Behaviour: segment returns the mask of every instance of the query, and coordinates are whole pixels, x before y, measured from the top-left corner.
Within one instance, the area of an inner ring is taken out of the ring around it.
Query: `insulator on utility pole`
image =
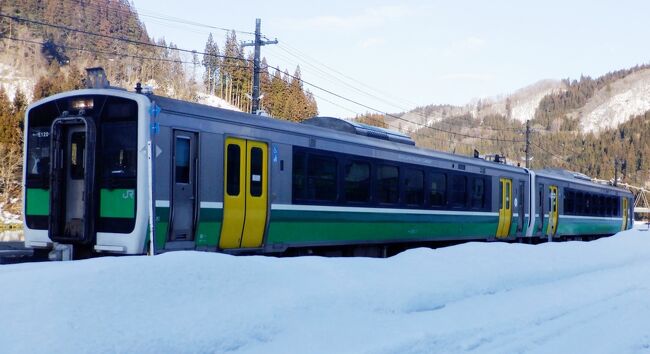
[[[260,76],[261,70],[260,68],[261,46],[278,43],[278,39],[270,40],[261,40],[261,19],[256,19],[255,40],[251,42],[242,43],[241,47],[254,46],[253,83],[251,113],[253,114],[257,114],[260,108]]]

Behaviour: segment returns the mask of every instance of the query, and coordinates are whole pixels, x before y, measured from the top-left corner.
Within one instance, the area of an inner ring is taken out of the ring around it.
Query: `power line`
[[[416,109],[410,109],[406,108],[400,104],[396,104],[378,96],[360,89],[357,87],[319,68],[315,65],[288,50],[281,44],[277,47],[290,55],[301,61],[308,66],[321,73],[330,77],[355,91],[389,105],[407,113],[415,114],[421,118],[426,119],[427,117]],[[342,76],[359,84],[369,88],[374,91],[376,90],[351,77],[333,69],[324,64],[320,64],[332,71],[337,73]],[[480,127],[482,128],[495,131],[512,131],[523,132],[523,129],[511,128],[497,128],[484,125]],[[452,127],[454,126],[448,122],[437,122]],[[289,62],[288,58],[284,56],[279,57],[282,57]],[[316,76],[325,77],[319,74]],[[318,63],[314,58],[312,60]],[[333,82],[333,81],[328,79],[328,81]],[[279,56],[276,52],[275,55]]]
[[[104,4],[89,0],[85,3],[80,0],[69,0],[83,6],[90,6],[99,9],[105,9],[103,8],[114,10],[126,14],[134,14],[167,22],[173,22],[192,26],[196,27],[200,27],[217,30],[228,32],[233,32],[249,35],[254,35],[254,33],[249,31],[238,30],[230,28],[220,27],[181,18],[167,15],[144,9],[130,6],[128,8],[133,10],[133,12],[108,4]]]
[[[174,47],[155,44],[124,38],[112,36],[54,24],[33,20],[26,19],[16,16],[12,16],[0,13],[0,17],[8,18],[16,21],[29,23],[85,34],[129,43],[139,45],[143,45],[168,50],[174,50],[187,53],[204,55],[250,62],[250,60],[242,58],[229,56],[219,55]],[[522,143],[524,140],[504,139],[489,137],[484,137],[471,135],[428,126],[424,124],[408,120],[403,118],[386,112],[346,97],[290,74],[285,73],[290,77],[331,95],[375,112],[381,113],[385,115],[410,124],[414,124],[421,127],[440,132],[475,139],[516,143]],[[279,71],[281,71],[278,67],[268,66]]]
[[[89,49],[63,45],[54,44],[55,47],[71,50],[81,51],[95,54],[99,54],[115,56],[120,57],[127,57],[136,59],[167,62],[186,64],[194,64],[194,62],[178,59],[174,59],[153,57],[149,57],[137,55],[120,53]],[[43,42],[25,39],[0,35],[0,39],[5,39],[39,45],[43,45],[47,42]],[[248,66],[232,64],[222,64],[229,67],[248,68]]]
[[[88,31],[44,22],[33,20],[31,20],[16,16],[12,16],[0,13],[0,17],[11,19],[18,22],[25,22],[40,25],[83,34],[109,39],[125,42],[137,45],[143,45],[166,50],[174,50],[185,53],[207,55],[227,59],[239,60],[248,62],[252,60],[242,58],[222,55],[212,54],[197,51],[162,45],[140,41],[134,40],[128,38],[118,37]]]
[[[547,150],[540,145],[531,142],[531,144],[535,146],[541,150],[560,160],[564,162],[568,165],[571,165],[571,163],[562,157],[555,154]]]

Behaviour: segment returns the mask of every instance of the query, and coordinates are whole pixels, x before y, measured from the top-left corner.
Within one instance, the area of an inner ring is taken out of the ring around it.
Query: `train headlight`
[[[77,99],[72,101],[71,102],[71,108],[74,110],[86,110],[93,109],[94,105],[94,100],[92,99]]]

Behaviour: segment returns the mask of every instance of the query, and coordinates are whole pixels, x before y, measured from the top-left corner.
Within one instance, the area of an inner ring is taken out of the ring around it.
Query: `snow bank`
[[[535,246],[498,243],[471,243],[437,250],[415,249],[387,259],[302,257],[298,258],[242,257],[196,252],[176,252],[153,257],[110,257],[76,262],[9,265],[0,266],[2,316],[0,320],[0,343],[3,352],[72,353],[132,352],[137,353],[183,352],[198,353],[448,353],[473,351],[483,353],[535,352],[646,353],[650,352],[650,231],[629,231],[599,241],[543,244]]]

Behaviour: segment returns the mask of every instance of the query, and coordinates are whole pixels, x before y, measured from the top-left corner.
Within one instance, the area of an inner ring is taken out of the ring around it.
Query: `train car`
[[[537,198],[536,209],[536,216],[534,230],[538,237],[543,237],[565,239],[590,239],[613,234],[619,231],[631,228],[633,224],[633,196],[629,191],[606,185],[593,183],[589,177],[579,173],[555,169],[547,169],[536,172],[535,194]]]
[[[138,254],[190,249],[245,254],[314,254],[386,256],[410,247],[471,240],[508,240],[541,238],[546,230],[543,207],[536,210],[536,178],[550,187],[552,176],[494,162],[417,148],[408,135],[328,117],[316,117],[299,124],[206,106],[145,93],[112,88],[101,82],[97,87],[58,94],[31,104],[26,113],[24,175],[25,246],[83,257],[98,254]],[[553,235],[583,232],[585,228],[568,226],[582,216],[563,209],[557,204],[559,212]],[[557,178],[557,196],[586,186]],[[626,191],[592,184],[590,191],[624,198]],[[611,234],[617,230],[608,227],[593,232]]]

